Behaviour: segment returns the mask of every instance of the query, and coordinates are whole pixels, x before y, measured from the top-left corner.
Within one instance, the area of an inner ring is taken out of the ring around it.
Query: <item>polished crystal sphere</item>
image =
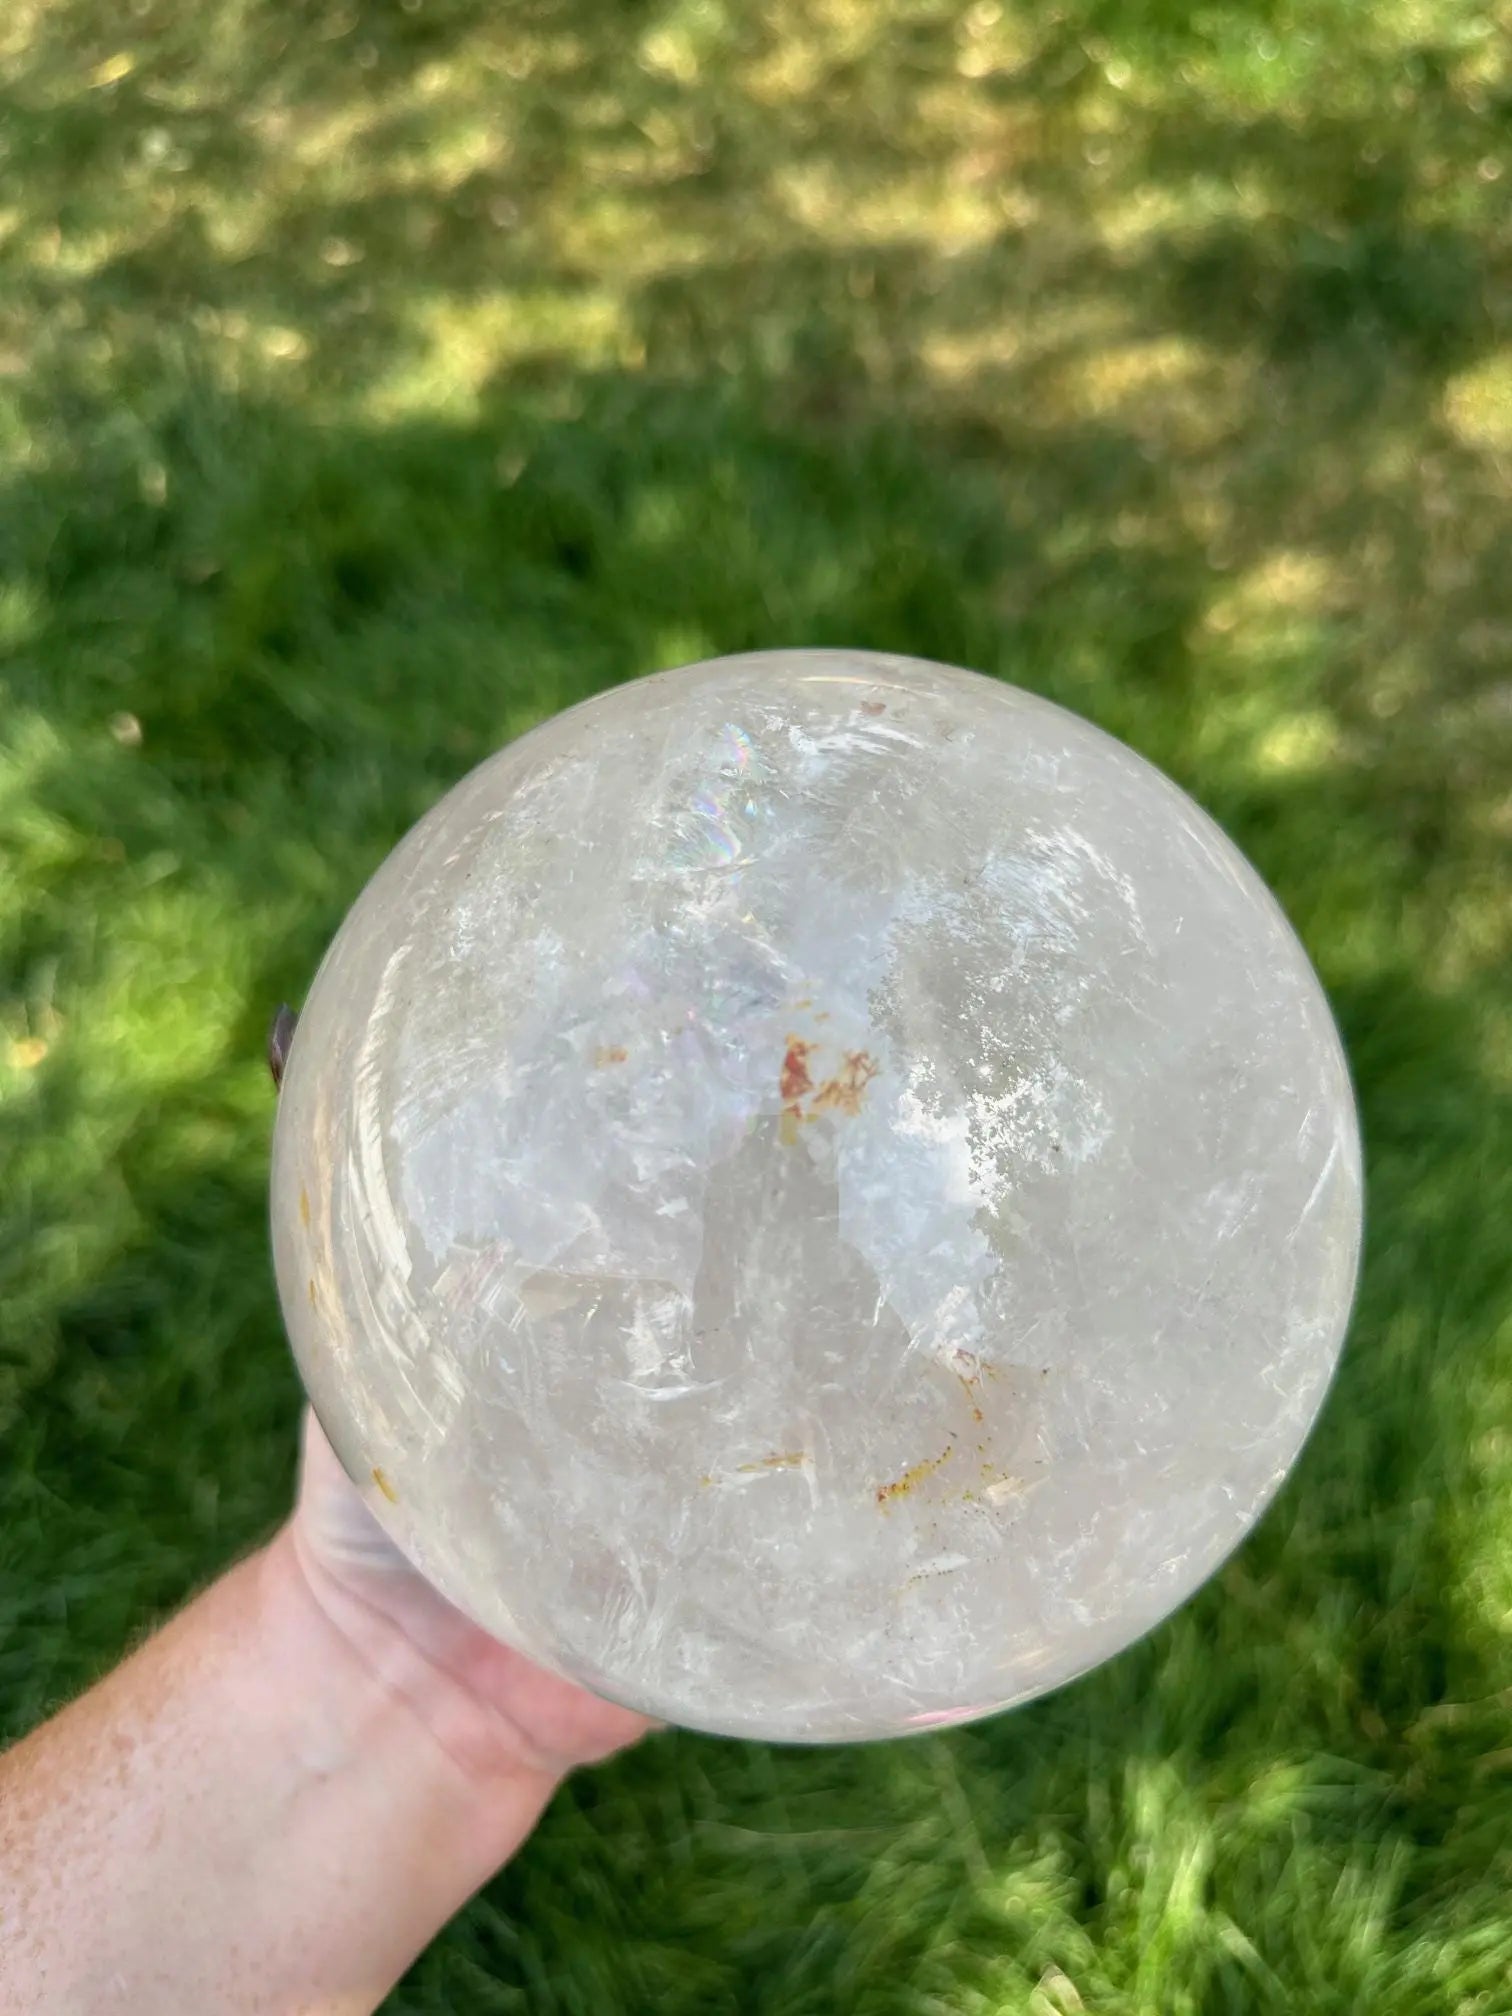
[[[1360,1152],[1348,1072],[1323,994],[1282,913],[1240,854],[1195,803],[1128,748],[1041,698],[970,673],[892,656],[815,649],[722,659],[619,687],[549,721],[480,766],[413,828],[358,898],[315,978],[283,1080],[274,1148],[273,1231],[281,1299],[309,1395],[339,1455],[402,1550],[462,1610],[527,1655],[613,1699],[701,1729],[794,1740],[877,1737],[988,1713],[1064,1682],[1124,1647],[1196,1588],[1253,1523],[1298,1453],[1336,1362],[1351,1300],[1361,1220]]]

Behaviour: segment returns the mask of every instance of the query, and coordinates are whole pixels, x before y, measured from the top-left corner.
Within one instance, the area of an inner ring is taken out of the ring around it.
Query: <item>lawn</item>
[[[399,834],[462,770],[545,714],[604,685],[715,651],[840,641],[974,664],[1077,708],[1165,767],[1224,823],[1275,887],[1328,985],[1358,1076],[1371,1186],[1366,1266],[1345,1364],[1303,1462],[1255,1536],[1194,1603],[1109,1668],[1037,1705],[964,1732],[884,1747],[792,1752],[672,1735],[566,1790],[525,1855],[422,1959],[390,2006],[477,2016],[1216,2016],[1512,2013],[1512,417],[1512,15],[1504,0],[896,0],[133,0],[4,0],[0,56],[0,1737],[20,1732],[277,1521],[290,1489],[298,1403],[266,1260],[267,1021],[302,990],[344,907]]]

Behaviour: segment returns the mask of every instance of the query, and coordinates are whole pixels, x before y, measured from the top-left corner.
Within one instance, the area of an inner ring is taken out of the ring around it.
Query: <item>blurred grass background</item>
[[[741,2016],[1512,2012],[1512,1409],[1509,928],[1512,750],[1512,12],[1494,0],[514,0],[6,0],[0,40],[0,1734],[18,1733],[279,1517],[290,1487],[297,1402],[266,1263],[267,1021],[279,998],[297,999],[346,903],[399,834],[464,768],[544,714],[605,684],[722,649],[842,641],[996,671],[1084,712],[1167,768],[1227,825],[1280,893],[1331,990],[1359,1077],[1372,1187],[1367,1266],[1350,1350],[1318,1434],[1263,1529],[1197,1602],[1106,1671],[995,1724],[901,1746],[802,1755],[675,1736],[566,1791],[523,1859],[424,1957],[394,2010]]]

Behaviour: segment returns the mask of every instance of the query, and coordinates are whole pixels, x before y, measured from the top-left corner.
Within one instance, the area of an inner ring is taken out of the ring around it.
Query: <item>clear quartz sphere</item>
[[[1323,993],[1275,901],[1215,824],[1154,768],[1074,715],[1002,682],[912,659],[817,649],[726,658],[623,685],[547,722],[477,768],[412,829],[360,895],[318,971],[291,1050],[275,1128],[272,1219],[279,1292],[316,1413],[381,1521],[426,1577],[488,1630],[561,1674],[660,1717],[717,1732],[796,1740],[878,1737],[980,1715],[1042,1693],[1115,1653],[1192,1593],[1252,1525],[1300,1449],[1337,1359],[1352,1297],[1361,1222],[1361,1161],[1348,1071]]]

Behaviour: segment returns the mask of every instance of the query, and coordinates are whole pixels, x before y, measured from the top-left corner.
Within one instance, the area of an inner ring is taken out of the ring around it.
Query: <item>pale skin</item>
[[[525,1841],[566,1773],[633,1742],[649,1725],[530,1664],[463,1619],[403,1563],[311,1424],[296,1514],[269,1545],[225,1575],[101,1683],[0,1759],[0,2009],[60,2016],[358,2016],[373,2009],[438,1929]]]

